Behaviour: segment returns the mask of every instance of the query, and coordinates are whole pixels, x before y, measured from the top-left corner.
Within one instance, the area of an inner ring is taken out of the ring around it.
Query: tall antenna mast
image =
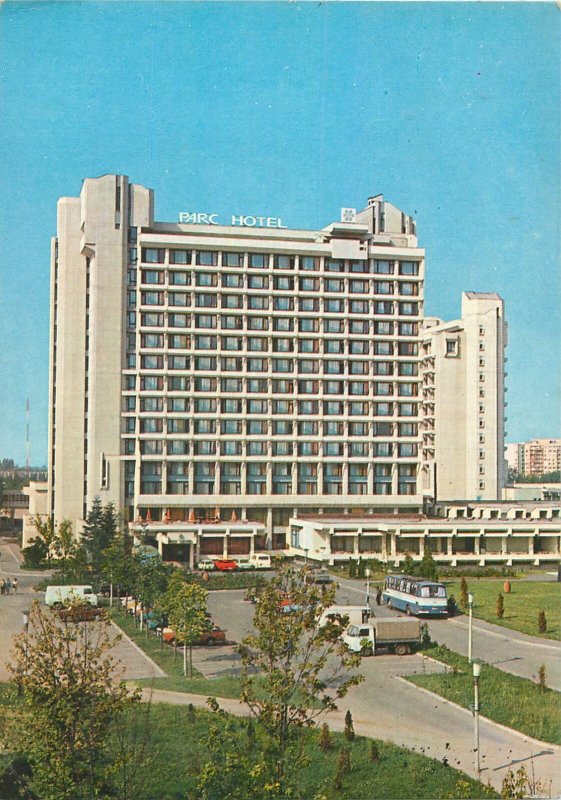
[[[29,413],[30,409],[29,398],[27,398],[26,403],[26,472],[29,477],[30,471],[30,449],[29,426]]]

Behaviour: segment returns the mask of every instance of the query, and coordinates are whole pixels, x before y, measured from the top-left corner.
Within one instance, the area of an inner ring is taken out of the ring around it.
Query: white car
[[[215,564],[213,560],[209,558],[204,558],[197,562],[197,569],[205,571],[215,570]]]
[[[62,607],[66,604],[81,603],[88,603],[93,606],[98,606],[98,600],[97,596],[90,585],[74,585],[62,586],[48,586],[45,595],[45,604],[54,608]]]
[[[254,564],[250,563],[249,557],[238,557],[234,559],[237,564],[237,568],[240,570],[249,570],[254,569]]]

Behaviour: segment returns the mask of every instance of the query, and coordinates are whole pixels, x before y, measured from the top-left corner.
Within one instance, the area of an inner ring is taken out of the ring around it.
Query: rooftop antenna
[[[30,473],[30,449],[29,426],[29,413],[30,409],[29,398],[27,398],[26,403],[26,472],[28,477]]]

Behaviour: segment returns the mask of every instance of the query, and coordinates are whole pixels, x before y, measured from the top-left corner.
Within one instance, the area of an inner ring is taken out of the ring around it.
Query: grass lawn
[[[468,590],[474,594],[474,616],[490,622],[528,634],[557,640],[561,640],[561,584],[553,582],[510,580],[511,592],[506,595],[503,590],[504,580],[467,578]],[[444,580],[449,594],[453,594],[459,604],[460,592],[460,580]],[[547,620],[547,632],[541,635],[538,630],[538,612],[544,609]],[[499,591],[504,595],[504,617],[500,620],[496,614],[496,604]]]
[[[480,680],[480,694],[481,714],[495,721],[542,741],[561,744],[561,693],[548,689],[542,691],[537,684],[527,679],[512,675],[483,663]],[[429,655],[453,667],[453,672],[445,674],[431,674],[406,676],[407,680],[434,692],[466,708],[470,708],[473,703],[473,680],[472,671],[467,658],[449,650],[445,647],[436,647],[425,652]]]
[[[378,742],[379,760],[374,763],[369,759],[371,740],[359,736],[349,744],[341,734],[331,734],[332,747],[325,755],[318,747],[318,731],[305,731],[308,764],[298,776],[298,786],[295,799],[321,798],[325,800],[368,800],[382,797],[386,800],[418,799],[499,797],[495,793],[464,774],[441,762],[390,744]],[[198,795],[197,778],[209,757],[207,741],[211,721],[220,724],[223,717],[204,710],[197,710],[186,707],[153,704],[148,718],[142,720],[142,731],[147,732],[146,743],[147,765],[135,769],[134,777],[138,787],[134,795],[147,800],[180,800]],[[342,789],[334,790],[333,781],[340,752],[344,746],[350,749],[351,770],[343,776]],[[4,709],[15,700],[12,693],[0,693],[0,706]],[[132,722],[127,729],[132,738],[136,737],[137,745],[142,737],[137,721],[136,727]],[[241,718],[234,723],[241,728],[246,724]],[[6,795],[7,800],[17,795]]]
[[[163,669],[167,677],[142,679],[134,682],[140,686],[151,686],[155,689],[161,689],[232,698],[239,698],[241,689],[240,679],[233,677],[228,677],[208,679],[195,669],[193,671],[193,678],[184,678],[183,673],[183,650],[178,647],[176,657],[173,648],[166,644],[162,645],[159,639],[153,632],[149,631],[147,637],[145,629],[141,632],[136,626],[132,616],[124,614],[119,607],[114,606],[111,612],[112,620],[148,655]]]

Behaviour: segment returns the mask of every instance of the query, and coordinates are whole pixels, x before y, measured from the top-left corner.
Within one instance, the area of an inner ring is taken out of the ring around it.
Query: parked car
[[[90,605],[87,601],[67,607],[56,607],[56,612],[61,620],[68,622],[81,622],[94,620],[105,614],[104,610],[100,608]]]
[[[197,562],[197,569],[205,571],[210,571],[215,569],[215,564],[213,560],[209,558],[203,558]]]
[[[250,570],[255,568],[255,565],[251,563],[249,557],[245,556],[240,556],[235,559],[237,566],[238,570]]]
[[[254,553],[250,558],[250,562],[258,569],[271,569],[271,558],[269,554],[259,553]]]
[[[193,642],[193,645],[200,646],[212,646],[226,643],[226,631],[218,626],[214,625],[202,636]],[[172,644],[175,640],[178,644],[182,644],[181,638],[177,636],[174,630],[170,626],[163,629],[162,635],[163,641]]]
[[[219,559],[214,561],[215,568],[220,571],[235,571],[238,567],[236,561],[228,559]]]

